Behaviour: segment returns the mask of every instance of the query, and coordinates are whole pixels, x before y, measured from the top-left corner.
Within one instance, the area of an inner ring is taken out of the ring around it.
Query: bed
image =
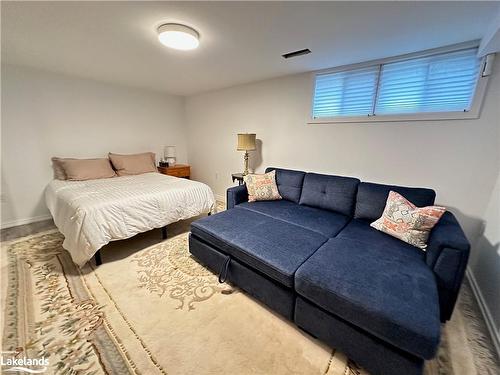
[[[207,185],[199,182],[156,173],[147,173],[138,175],[83,181],[73,181],[53,180],[47,187],[45,195],[47,205],[54,219],[55,224],[64,237],[63,247],[68,251],[76,264],[82,266],[92,258],[100,248],[112,241],[129,238],[139,233],[158,228],[162,228],[171,223],[193,217],[205,213],[215,212],[216,206],[213,193]]]

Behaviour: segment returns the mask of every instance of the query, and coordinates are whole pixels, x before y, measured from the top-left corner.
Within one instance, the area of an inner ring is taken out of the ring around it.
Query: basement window
[[[314,84],[311,123],[431,120],[479,118],[479,109],[485,92],[487,77],[483,74],[485,62],[477,57],[477,42],[458,45],[367,63],[327,70],[314,73]]]

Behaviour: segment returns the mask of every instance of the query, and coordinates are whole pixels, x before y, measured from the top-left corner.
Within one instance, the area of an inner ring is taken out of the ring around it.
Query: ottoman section
[[[249,267],[270,278],[288,288],[293,288],[295,271],[327,240],[326,236],[280,220],[248,210],[239,210],[234,209],[197,220],[191,224],[191,234],[221,252],[244,265]]]
[[[295,295],[294,291],[250,268],[233,259],[230,263],[226,276],[226,281],[237,286],[269,307],[289,320],[293,320],[293,316],[295,304]],[[194,235],[190,233],[189,238],[189,248],[190,252],[196,259],[199,263],[219,274],[227,259],[227,255],[217,250]]]

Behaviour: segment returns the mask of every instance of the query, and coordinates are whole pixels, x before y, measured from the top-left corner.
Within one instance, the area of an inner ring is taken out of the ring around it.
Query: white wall
[[[497,58],[493,76],[490,81],[480,120],[424,121],[401,123],[307,124],[311,99],[311,74],[302,74],[234,87],[187,98],[186,107],[190,161],[195,172],[194,177],[211,185],[217,194],[224,195],[227,187],[231,185],[230,173],[242,171],[243,155],[236,151],[236,134],[240,132],[255,132],[262,143],[262,151],[251,152],[251,159],[258,172],[270,165],[319,172],[359,177],[363,180],[413,186],[433,187],[437,192],[437,203],[451,207],[460,217],[471,240],[478,236],[479,224],[493,190],[499,165],[499,147],[500,59]]]
[[[500,171],[499,169],[495,188],[490,198],[489,203],[484,216],[485,226],[483,235],[478,239],[469,263],[470,272],[472,273],[472,282],[477,294],[479,294],[479,301],[482,305],[483,311],[492,334],[498,351],[500,354]]]
[[[437,192],[437,203],[447,206],[457,215],[473,245],[470,266],[484,295],[485,306],[495,318],[497,330],[500,319],[500,256],[498,248],[500,223],[498,217],[499,198],[497,177],[500,166],[500,58],[497,57],[480,118],[476,120],[470,120],[308,125],[312,83],[310,74],[300,74],[188,97],[186,103],[186,116],[188,131],[189,156],[195,178],[210,184],[218,195],[224,196],[227,187],[232,185],[230,174],[243,169],[243,154],[236,151],[236,134],[240,132],[255,132],[261,141],[261,150],[251,153],[251,161],[258,172],[262,172],[267,166],[278,166],[310,171],[359,177],[363,180],[411,186],[433,187]],[[483,220],[486,220],[486,235],[482,236]]]
[[[186,136],[184,126],[184,107],[183,98],[155,92],[85,80],[18,66],[2,65],[2,142],[2,213],[1,217],[2,227],[47,217],[48,213],[43,196],[45,186],[52,178],[50,157],[54,156],[71,157],[105,157],[108,152],[125,153],[153,151],[160,155],[163,145],[176,145],[179,162],[187,162]]]

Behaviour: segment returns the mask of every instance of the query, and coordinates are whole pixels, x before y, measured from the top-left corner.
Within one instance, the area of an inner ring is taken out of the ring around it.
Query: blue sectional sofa
[[[470,246],[460,226],[452,213],[447,211],[432,231],[426,252],[372,228],[369,224],[381,216],[390,190],[396,191],[418,206],[434,205],[435,191],[428,189],[385,185],[363,182],[355,178],[325,175],[269,167],[266,172],[274,169],[282,200],[249,203],[245,185],[227,189],[227,211],[192,222],[190,238],[190,251],[201,263],[219,273],[221,281],[228,280],[264,303],[314,336],[341,351],[373,374],[422,374],[424,361],[434,357],[440,340],[440,325],[451,317],[468,259]]]

